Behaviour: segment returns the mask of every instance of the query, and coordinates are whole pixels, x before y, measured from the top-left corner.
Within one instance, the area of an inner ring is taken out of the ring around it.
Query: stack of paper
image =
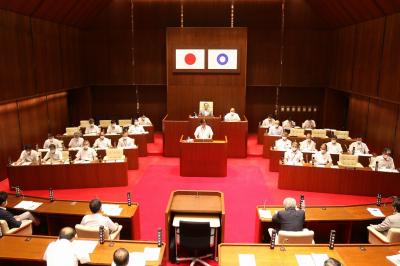
[[[255,256],[252,254],[239,254],[239,265],[242,266],[256,266]]]
[[[400,266],[400,254],[396,255],[388,256],[386,258],[393,263],[398,266]]]
[[[129,255],[129,262],[128,266],[145,266],[146,262],[145,258],[145,254],[142,252],[131,252]]]
[[[313,253],[310,255],[296,255],[296,258],[299,266],[324,266],[324,262],[330,257],[326,254],[317,254]]]
[[[21,201],[21,202],[14,206],[14,208],[24,209],[29,210],[34,210],[36,209],[44,203],[39,202],[27,201]]]
[[[120,205],[114,204],[102,204],[102,209],[103,213],[109,216],[119,216],[121,214],[122,210],[123,209],[118,206]]]
[[[160,254],[160,248],[146,248],[145,247],[144,252],[145,261],[158,261]]]
[[[98,243],[98,241],[82,240],[74,240],[73,243],[74,248],[77,250],[82,251],[80,252],[89,254],[93,253],[93,252],[96,247]]]
[[[20,165],[25,166],[27,166],[32,164],[32,162],[24,162]]]
[[[370,213],[372,215],[376,217],[385,217],[385,216],[380,209],[376,208],[367,208],[367,209]]]
[[[258,209],[259,214],[260,218],[267,219],[271,219],[272,217],[271,211],[269,210],[262,209]]]

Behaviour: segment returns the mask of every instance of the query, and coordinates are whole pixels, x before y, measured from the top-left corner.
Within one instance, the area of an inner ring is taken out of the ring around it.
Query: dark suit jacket
[[[17,221],[14,217],[13,214],[8,211],[1,208],[0,209],[0,220],[5,220],[7,222],[9,229],[16,228],[20,227],[21,223],[21,221]]]
[[[277,225],[279,225],[279,229],[281,230],[290,231],[302,231],[304,226],[305,214],[304,210],[288,209],[286,210],[282,210],[280,211],[272,217],[272,221]]]

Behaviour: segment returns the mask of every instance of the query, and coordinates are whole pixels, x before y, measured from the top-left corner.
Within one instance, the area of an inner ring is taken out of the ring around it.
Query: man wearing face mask
[[[115,120],[112,120],[110,125],[108,126],[107,130],[107,134],[121,134],[122,132],[122,130],[121,126],[117,125]]]
[[[84,140],[81,136],[80,138],[80,132],[76,132],[75,131],[74,136],[70,141],[68,146],[70,147],[68,148],[72,148],[74,149],[82,147]]]
[[[24,146],[24,150],[22,151],[20,156],[18,160],[17,160],[15,164],[18,165],[20,165],[24,163],[30,163],[34,165],[38,163],[38,152],[32,149],[31,145],[28,144]]]
[[[272,116],[273,115],[268,115],[266,119],[263,120],[261,127],[265,128],[269,128],[274,125],[275,120],[274,119]],[[279,124],[278,125],[279,127]]]
[[[144,134],[146,132],[143,127],[144,126],[140,125],[138,120],[136,118],[134,121],[134,124],[130,126],[128,131],[130,135],[131,134]]]
[[[313,155],[313,159],[314,159],[316,165],[326,165],[330,166],[332,163],[332,159],[330,155],[327,151],[327,146],[325,143],[321,145],[320,150]]]
[[[83,146],[78,152],[76,155],[76,157],[75,161],[92,161],[97,160],[97,155],[96,151],[92,148],[91,149],[90,144],[88,140],[85,140],[83,144]]]
[[[302,128],[305,129],[314,129],[316,128],[316,124],[314,120],[308,119],[309,120],[305,120],[302,125]]]
[[[269,128],[268,135],[273,136],[281,136],[283,132],[283,128],[280,126],[280,122],[279,120],[275,120],[272,126],[270,127]]]
[[[275,150],[286,151],[290,149],[292,144],[291,140],[288,139],[288,134],[287,132],[283,132],[282,138],[275,141]]]
[[[238,114],[236,113],[234,108],[231,108],[229,113],[225,115],[224,120],[224,121],[231,122],[235,122],[240,121],[240,118]]]
[[[283,129],[287,129],[294,128],[296,124],[293,120],[289,117],[287,120],[283,121],[282,125]]]
[[[359,138],[356,138],[356,142],[351,143],[349,147],[349,152],[352,153],[354,152],[355,155],[364,154],[368,154],[369,152],[369,150],[366,144],[362,142],[362,138],[361,137],[357,137]]]
[[[58,139],[54,138],[54,136],[50,133],[48,134],[48,138],[44,143],[43,148],[45,149],[49,149],[49,147],[52,143],[53,144],[59,149],[62,148],[61,140],[60,142]]]
[[[57,150],[55,145],[50,143],[49,150],[46,154],[43,159],[43,162],[48,162],[46,161],[55,162],[61,162],[62,160],[62,152],[59,150]]]
[[[291,146],[291,149],[287,150],[284,155],[284,163],[290,165],[297,165],[301,163],[303,163],[303,153],[299,150],[298,149],[298,144],[297,142],[293,142]]]
[[[376,158],[373,163],[372,162],[371,168],[375,169],[376,165],[377,162],[378,164],[378,170],[394,170],[395,168],[394,162],[392,157],[390,156],[391,152],[392,151],[388,148],[384,148],[382,155],[376,157]]]
[[[331,137],[331,141],[327,143],[326,142],[327,148],[328,153],[333,154],[341,154],[343,151],[341,144],[337,142],[337,138],[335,135]]]
[[[300,142],[300,150],[303,152],[312,152],[316,150],[316,143],[312,140],[311,135],[311,133],[307,133],[306,135],[306,139],[304,141]]]
[[[99,139],[98,137],[94,143],[93,148],[104,149],[110,148],[112,147],[110,139],[105,137],[105,135],[104,131],[101,131],[100,134]]]
[[[94,119],[92,118],[90,119],[89,120],[89,125],[85,130],[85,134],[99,134],[100,130],[99,127],[94,124]]]
[[[123,135],[118,141],[118,143],[117,147],[120,148],[135,148],[136,146],[133,139],[128,136],[128,131],[126,130],[124,130]]]
[[[149,126],[153,124],[152,123],[150,119],[143,114],[139,117],[139,125],[145,126]]]

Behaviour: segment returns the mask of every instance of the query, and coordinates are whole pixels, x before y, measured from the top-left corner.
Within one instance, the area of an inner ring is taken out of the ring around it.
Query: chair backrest
[[[286,231],[280,230],[278,234],[279,245],[280,244],[313,244],[314,235],[314,231],[310,230],[298,231]]]
[[[8,234],[6,233],[10,230],[9,229],[7,222],[4,220],[0,220],[0,227],[2,231],[3,234]]]
[[[181,221],[179,227],[180,245],[189,251],[189,252],[196,249],[210,249],[210,244],[211,230],[209,222],[191,222]]]
[[[69,159],[69,151],[67,150],[63,150],[62,153],[62,157],[63,161],[68,161]]]
[[[89,127],[89,120],[80,120],[80,127],[83,128]]]
[[[122,127],[126,127],[131,125],[132,123],[132,119],[120,119],[119,121],[118,119],[118,124]]]
[[[312,136],[318,138],[326,138],[327,136],[327,130],[325,129],[313,129],[312,132]]]
[[[119,160],[124,158],[123,148],[112,148],[110,149],[106,149],[106,155],[108,160]]]
[[[343,131],[335,130],[334,133],[338,139],[348,139],[349,135],[349,131]]]
[[[288,135],[292,136],[299,137],[304,137],[304,129],[300,128],[291,128],[290,130],[290,134]]]
[[[339,157],[339,161],[341,165],[346,166],[354,167],[358,165],[358,157],[357,155],[347,154],[340,154]]]
[[[99,123],[100,127],[107,127],[111,124],[111,120],[99,120]]]
[[[388,241],[392,243],[395,242],[400,242],[400,228],[391,228],[390,230],[389,228],[387,235]]]
[[[72,135],[76,132],[80,132],[78,127],[67,127],[66,130],[66,135]]]
[[[75,226],[76,234],[78,238],[90,238],[99,239],[99,226],[87,226],[79,224],[76,224]],[[105,227],[104,239],[107,240],[110,238],[109,233],[109,229],[106,227]]]

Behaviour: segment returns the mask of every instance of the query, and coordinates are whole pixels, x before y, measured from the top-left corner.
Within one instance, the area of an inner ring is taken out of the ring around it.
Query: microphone
[[[329,249],[333,250],[334,249],[335,241],[336,232],[335,230],[331,230],[330,232],[329,245]]]
[[[353,147],[352,151],[352,155],[356,154],[355,153],[355,147]]]
[[[54,200],[54,192],[52,188],[49,188],[49,198],[50,202],[53,202]]]
[[[276,237],[277,233],[275,229],[273,229],[271,235],[270,249],[274,249],[276,241]]]
[[[15,189],[16,193],[16,197],[20,197],[21,195],[21,190],[19,186],[16,186]]]
[[[300,197],[299,208],[303,210],[305,209],[305,199],[304,195],[300,195]]]
[[[157,243],[158,247],[161,247],[162,245],[162,230],[160,226],[157,231]]]
[[[132,204],[131,197],[131,193],[129,192],[127,192],[127,202],[128,206],[131,206]]]
[[[382,193],[378,193],[377,196],[376,200],[376,204],[377,206],[381,206],[382,198]]]
[[[3,234],[3,232],[1,226],[0,227],[0,240],[2,238]]]
[[[102,224],[99,228],[99,240],[100,244],[104,244],[105,240],[104,237],[105,239],[105,233],[104,229],[105,230],[103,225]]]
[[[375,171],[378,171],[379,167],[379,163],[378,160],[376,160],[375,165]]]

